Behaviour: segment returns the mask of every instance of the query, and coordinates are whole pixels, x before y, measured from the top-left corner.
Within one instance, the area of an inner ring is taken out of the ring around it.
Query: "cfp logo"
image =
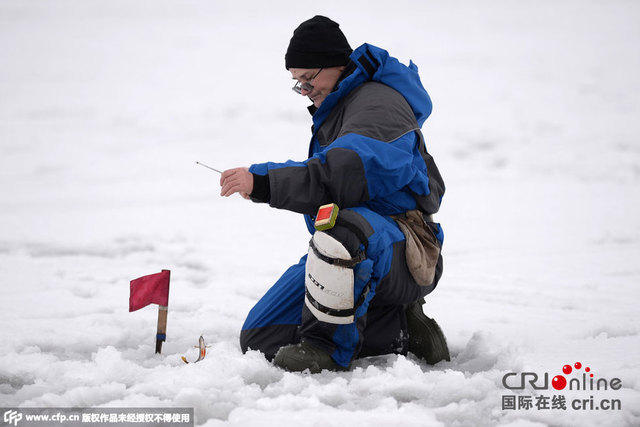
[[[22,413],[20,413],[14,410],[9,410],[4,413],[4,422],[10,425],[12,424],[16,427],[18,423],[23,417]]]

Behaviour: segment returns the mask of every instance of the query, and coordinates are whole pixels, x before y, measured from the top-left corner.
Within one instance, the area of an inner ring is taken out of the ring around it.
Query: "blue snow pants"
[[[416,283],[409,272],[406,264],[404,235],[393,220],[362,207],[340,210],[338,224],[328,232],[350,251],[365,250],[366,259],[354,267],[354,300],[360,303],[355,313],[355,322],[341,326],[317,320],[305,305],[305,273],[306,255],[287,270],[250,311],[241,331],[240,340],[242,351],[257,350],[263,352],[267,359],[272,360],[279,348],[305,340],[327,351],[339,365],[347,367],[355,358],[393,353],[406,355],[408,338],[405,310],[407,305],[429,294],[436,286],[442,273],[442,257],[439,256],[434,282],[429,286],[421,286]]]

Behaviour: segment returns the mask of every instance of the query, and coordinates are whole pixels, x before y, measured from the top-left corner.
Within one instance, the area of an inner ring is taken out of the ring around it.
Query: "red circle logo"
[[[552,386],[557,390],[561,390],[565,388],[567,384],[565,377],[561,375],[556,375],[552,380]]]

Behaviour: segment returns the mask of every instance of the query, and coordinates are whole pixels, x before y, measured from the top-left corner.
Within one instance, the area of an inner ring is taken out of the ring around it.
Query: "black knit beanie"
[[[294,32],[285,55],[285,63],[286,69],[293,68],[320,68],[347,65],[352,50],[346,38],[340,29],[339,24],[324,16],[317,15],[299,25]]]

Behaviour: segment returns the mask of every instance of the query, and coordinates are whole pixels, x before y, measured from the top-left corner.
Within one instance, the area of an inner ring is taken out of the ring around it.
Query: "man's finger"
[[[227,181],[221,190],[221,195],[227,197],[233,194],[238,191],[237,188],[239,187],[237,183],[232,181]]]
[[[241,196],[247,199],[253,188],[253,179],[251,173],[248,172],[248,168],[235,168],[224,171],[221,175],[220,181],[221,189],[221,196],[227,197],[237,192],[246,194]]]
[[[234,175],[236,172],[236,170],[234,169],[228,169],[230,170],[225,170],[221,175],[220,180],[220,184],[221,186],[224,185],[224,182]]]

